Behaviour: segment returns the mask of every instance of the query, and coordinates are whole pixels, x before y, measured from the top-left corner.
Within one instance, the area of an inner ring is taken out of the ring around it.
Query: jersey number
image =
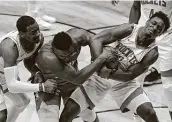
[[[149,19],[154,13],[154,9],[152,9],[150,10]]]

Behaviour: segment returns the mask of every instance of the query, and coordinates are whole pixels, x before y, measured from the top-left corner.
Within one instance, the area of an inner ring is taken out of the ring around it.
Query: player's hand
[[[47,80],[43,83],[45,88],[45,92],[47,93],[56,94],[56,92],[58,92],[57,88],[58,84],[57,86],[57,81],[53,79],[49,79]]]
[[[105,79],[109,78],[110,74],[112,70],[107,68],[108,67],[104,66],[99,70],[98,75],[103,78],[107,78]]]
[[[103,52],[101,55],[102,56],[104,56],[102,57],[106,59],[106,62],[109,62],[115,59],[117,59],[117,55],[118,57],[116,50],[111,47],[104,47]]]

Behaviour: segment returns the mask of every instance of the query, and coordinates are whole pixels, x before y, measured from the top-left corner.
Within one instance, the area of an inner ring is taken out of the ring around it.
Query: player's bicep
[[[4,68],[9,67],[11,67],[17,65],[16,60],[17,62],[18,54],[18,50],[16,45],[12,40],[7,38],[8,39],[3,40],[1,43],[1,51],[4,62]]]
[[[144,58],[142,59],[142,63],[143,67],[148,67],[154,63],[155,63],[158,58],[159,54],[158,52],[158,48],[156,47],[154,48],[148,52]]]
[[[140,1],[136,0],[134,0],[132,8],[133,7],[137,9],[140,10]]]
[[[116,41],[126,37],[130,35],[134,27],[134,25],[132,24],[124,24],[120,25],[117,25],[116,27],[109,29],[103,31],[96,35],[92,38],[92,44],[93,42],[98,44],[99,43],[100,43],[104,45],[109,44]]]

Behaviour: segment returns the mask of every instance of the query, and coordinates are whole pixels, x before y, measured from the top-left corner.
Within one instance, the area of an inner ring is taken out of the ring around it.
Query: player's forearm
[[[39,90],[39,84],[31,84],[27,82],[17,81],[19,80],[14,80],[9,83],[7,83],[8,88],[10,92],[15,93],[23,93],[38,92]]]
[[[100,55],[98,58],[89,65],[82,69],[78,72],[76,74],[71,80],[73,83],[77,84],[81,84],[85,82],[93,73],[100,69],[100,68],[106,60],[106,59],[101,57]]]
[[[142,68],[144,67],[139,64],[137,64],[129,68],[129,70],[125,72],[120,69],[122,71],[117,70],[119,71],[112,73],[111,72],[110,79],[119,80],[125,82],[132,80],[139,76],[139,75],[143,73],[148,69],[146,68]]]
[[[122,73],[114,72],[116,73],[112,73],[109,77],[109,79],[116,80],[123,82],[126,82],[131,80],[135,78],[134,77],[132,73],[130,72]]]
[[[39,84],[31,84],[27,82],[19,81],[17,79],[18,75],[17,66],[12,66],[14,67],[10,67],[4,68],[5,77],[9,91],[16,93],[20,93],[24,92],[22,93],[29,92],[35,92],[39,91]]]
[[[93,62],[97,57],[99,57],[103,51],[103,47],[102,43],[99,42],[98,44],[96,41],[92,41],[89,46],[90,46],[90,50],[92,59]]]
[[[133,6],[131,9],[129,17],[129,23],[132,24],[133,23],[138,24],[138,22],[140,18],[141,12],[140,14],[140,9],[136,7]]]

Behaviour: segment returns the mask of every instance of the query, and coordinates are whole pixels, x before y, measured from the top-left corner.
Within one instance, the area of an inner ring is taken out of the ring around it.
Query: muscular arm
[[[42,33],[41,35],[41,40],[40,44],[34,54],[28,58],[27,58],[23,60],[24,62],[25,67],[26,67],[31,74],[35,74],[37,71],[41,71],[39,69],[35,64],[35,59],[39,50],[42,46],[44,42],[44,39]]]
[[[1,43],[1,49],[2,55],[4,62],[4,71],[5,77],[7,84],[8,87],[10,91],[15,93],[28,92],[34,92],[39,91],[39,84],[31,84],[26,82],[20,81],[18,79],[19,76],[18,75],[17,59],[18,57],[18,50],[16,44],[10,39],[8,38],[4,40]]]
[[[92,63],[79,71],[74,70],[72,67],[63,63],[58,59],[57,58],[54,54],[47,52],[40,52],[38,56],[37,63],[39,67],[42,71],[44,71],[55,74],[56,76],[57,77],[66,81],[70,82],[74,84],[79,85],[83,83],[104,63],[106,59],[100,56]]]
[[[137,1],[135,0],[133,3],[132,7],[130,11],[129,19],[129,23],[133,23],[138,24],[138,22],[140,18],[141,14],[140,5],[140,1]]]
[[[91,39],[95,34],[85,30],[84,29],[72,28],[73,29],[69,29],[67,32],[72,38],[73,36],[73,39],[78,41],[78,43],[80,46],[84,46],[88,45]]]
[[[94,36],[92,39],[89,43],[89,45],[92,57],[93,60],[97,58],[102,52],[103,48],[103,45],[109,44],[116,41],[126,37],[130,34],[131,34],[132,31],[134,26],[133,24],[124,24],[117,26],[117,27],[105,30]]]
[[[157,60],[158,56],[158,50],[156,46],[154,49],[153,49],[149,52],[147,54],[142,60],[140,63],[133,65],[135,66],[130,67],[128,71],[126,72],[121,72],[119,71],[118,73],[118,71],[111,75],[110,78],[113,79],[117,80],[118,78],[118,80],[126,82],[127,81],[132,80],[141,74],[146,70],[148,69],[150,65],[151,65]]]

